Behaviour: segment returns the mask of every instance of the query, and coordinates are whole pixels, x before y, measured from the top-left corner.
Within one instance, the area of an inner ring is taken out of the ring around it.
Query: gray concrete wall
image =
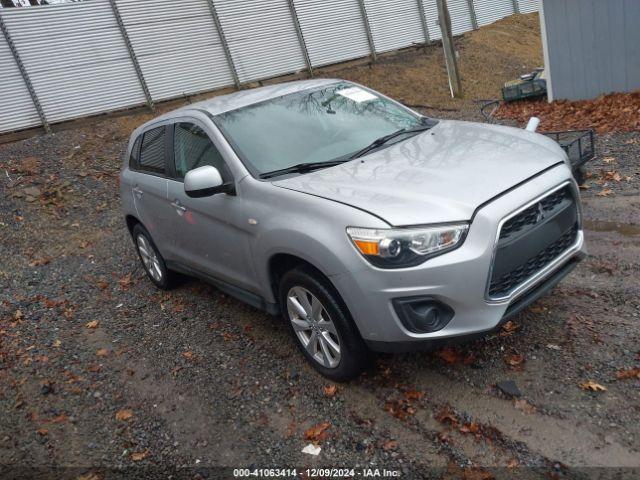
[[[594,98],[601,94],[630,91],[640,88],[640,0],[542,0],[541,15],[542,39],[548,80],[549,100],[566,99],[574,100]]]

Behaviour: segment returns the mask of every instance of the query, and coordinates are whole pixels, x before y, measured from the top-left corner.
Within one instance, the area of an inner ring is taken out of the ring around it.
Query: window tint
[[[134,144],[132,148],[129,160],[129,164],[130,168],[136,169],[138,168],[139,152],[140,148],[141,138],[142,137],[138,136],[134,143]]]
[[[165,131],[165,127],[161,126],[150,130],[144,133],[141,146],[139,162],[139,168],[142,170],[146,170],[157,173],[165,173],[165,151],[164,147]]]
[[[175,126],[174,137],[174,149],[176,176],[183,179],[187,172],[196,168],[207,165],[216,167],[226,182],[229,178],[223,158],[206,133],[199,127],[190,123],[177,123]]]

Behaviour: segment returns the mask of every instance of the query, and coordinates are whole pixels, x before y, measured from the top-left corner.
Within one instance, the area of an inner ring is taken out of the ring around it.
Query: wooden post
[[[453,39],[450,16],[445,0],[437,0],[439,24],[441,30],[443,47],[451,94],[455,98],[462,98],[462,87],[458,71],[456,55]]]

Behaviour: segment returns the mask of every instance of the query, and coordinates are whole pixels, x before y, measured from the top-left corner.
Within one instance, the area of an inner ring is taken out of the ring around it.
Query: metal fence
[[[0,10],[0,80],[2,96],[0,103],[0,133],[41,125],[48,129],[49,124],[91,115],[155,102],[305,70],[311,72],[316,67],[381,53],[442,38],[437,23],[436,0],[180,0],[88,0],[83,2]],[[517,12],[538,11],[538,0],[448,0],[454,34],[460,34]]]

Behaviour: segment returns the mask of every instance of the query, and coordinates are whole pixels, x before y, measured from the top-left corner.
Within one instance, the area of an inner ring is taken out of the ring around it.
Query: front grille
[[[499,234],[488,290],[488,297],[497,299],[508,296],[520,285],[551,263],[575,242],[578,234],[578,220],[577,205],[571,188],[566,186],[548,195],[508,220],[503,225]]]
[[[489,292],[490,297],[498,297],[507,295],[514,289],[534,274],[549,264],[576,241],[578,229],[576,225],[546,248],[533,257],[528,260],[511,271],[491,281]]]
[[[538,203],[526,209],[506,222],[502,227],[499,238],[504,239],[516,234],[529,226],[535,225],[539,214],[539,205],[541,206],[544,213],[550,213],[560,204],[567,199],[572,199],[572,195],[568,186],[551,194],[543,199]]]

